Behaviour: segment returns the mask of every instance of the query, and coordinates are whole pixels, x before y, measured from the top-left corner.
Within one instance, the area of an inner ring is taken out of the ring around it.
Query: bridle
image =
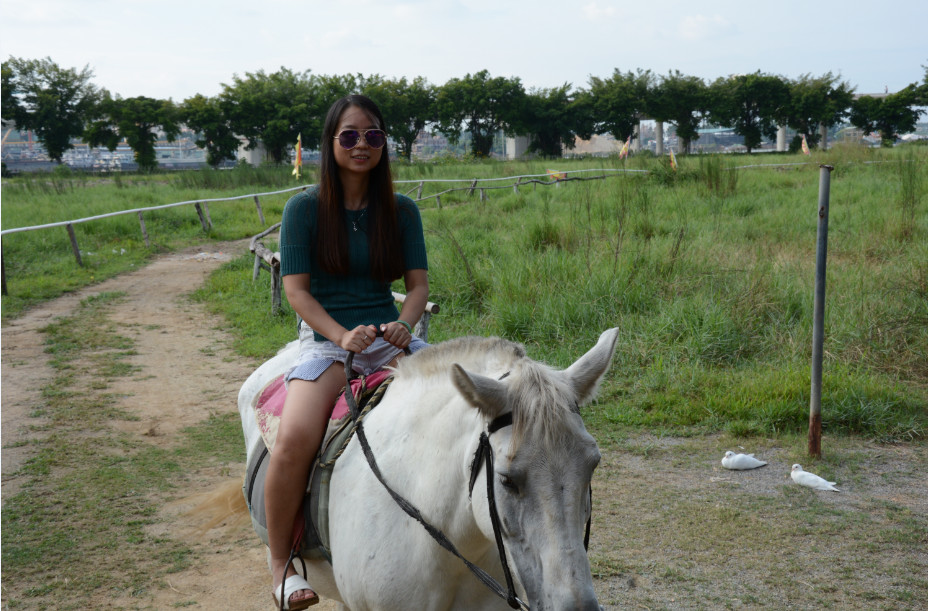
[[[496,542],[506,581],[506,590],[488,573],[465,558],[443,532],[426,521],[419,510],[387,484],[378,466],[365,434],[359,407],[351,389],[352,367],[354,352],[349,352],[344,364],[346,375],[346,399],[351,417],[356,426],[356,434],[370,468],[374,475],[404,512],[420,523],[439,545],[460,559],[480,581],[498,596],[506,601],[511,608],[529,610],[529,606],[517,597],[513,583],[505,552],[494,490],[493,452],[489,440],[489,436],[502,428],[512,425],[512,413],[503,414],[489,423],[487,430],[481,433],[479,444],[471,468],[469,494],[471,494],[480,468],[485,463],[487,467],[487,491],[490,515]],[[588,540],[589,526],[588,522],[586,544]]]

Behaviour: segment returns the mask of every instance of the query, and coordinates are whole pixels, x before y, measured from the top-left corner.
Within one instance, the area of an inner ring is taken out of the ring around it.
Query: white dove
[[[736,454],[731,451],[727,451],[721,461],[722,466],[727,469],[736,470],[746,470],[761,467],[769,463],[755,458],[753,454]]]
[[[812,473],[804,471],[800,464],[793,464],[791,471],[791,478],[798,484],[818,490],[840,491],[835,486],[837,482],[830,482]]]

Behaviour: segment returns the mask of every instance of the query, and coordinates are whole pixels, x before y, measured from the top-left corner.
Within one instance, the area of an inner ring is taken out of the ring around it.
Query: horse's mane
[[[561,446],[562,434],[567,428],[561,423],[570,415],[578,412],[574,390],[567,384],[564,377],[550,367],[527,357],[524,346],[498,337],[461,337],[434,345],[400,361],[397,371],[397,378],[409,376],[420,377],[449,376],[452,364],[458,364],[468,372],[496,378],[508,373],[504,379],[509,388],[508,396],[513,415],[512,453],[516,451],[523,439],[527,437],[552,447]]]
[[[512,364],[527,357],[524,347],[520,344],[497,337],[486,337],[465,336],[432,345],[408,358],[401,359],[397,371],[397,377],[409,375],[420,377],[447,376],[453,364],[458,364],[470,372],[489,376],[507,371],[511,368]]]

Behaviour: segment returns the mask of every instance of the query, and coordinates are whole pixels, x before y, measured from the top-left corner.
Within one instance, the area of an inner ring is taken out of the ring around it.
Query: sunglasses
[[[358,130],[350,129],[341,131],[334,137],[344,149],[349,150],[353,149],[359,144],[362,137],[363,136],[368,146],[374,149],[380,149],[386,144],[386,133],[380,129],[376,129]]]

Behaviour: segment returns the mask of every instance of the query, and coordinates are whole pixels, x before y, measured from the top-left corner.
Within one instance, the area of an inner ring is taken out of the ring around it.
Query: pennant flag
[[[674,171],[677,171],[677,164],[674,153],[672,147],[669,154],[671,167],[672,167]]]
[[[805,134],[802,134],[801,148],[803,153],[807,155],[810,155],[810,150],[807,143]]]
[[[294,169],[292,173],[298,180],[301,178],[302,154],[301,132],[297,139],[294,163]]]
[[[550,177],[556,181],[562,180],[566,179],[567,175],[566,172],[560,172],[553,170],[548,169],[547,173]]]
[[[619,154],[619,159],[623,159],[627,157],[629,150],[631,135],[630,135],[624,144]]]

